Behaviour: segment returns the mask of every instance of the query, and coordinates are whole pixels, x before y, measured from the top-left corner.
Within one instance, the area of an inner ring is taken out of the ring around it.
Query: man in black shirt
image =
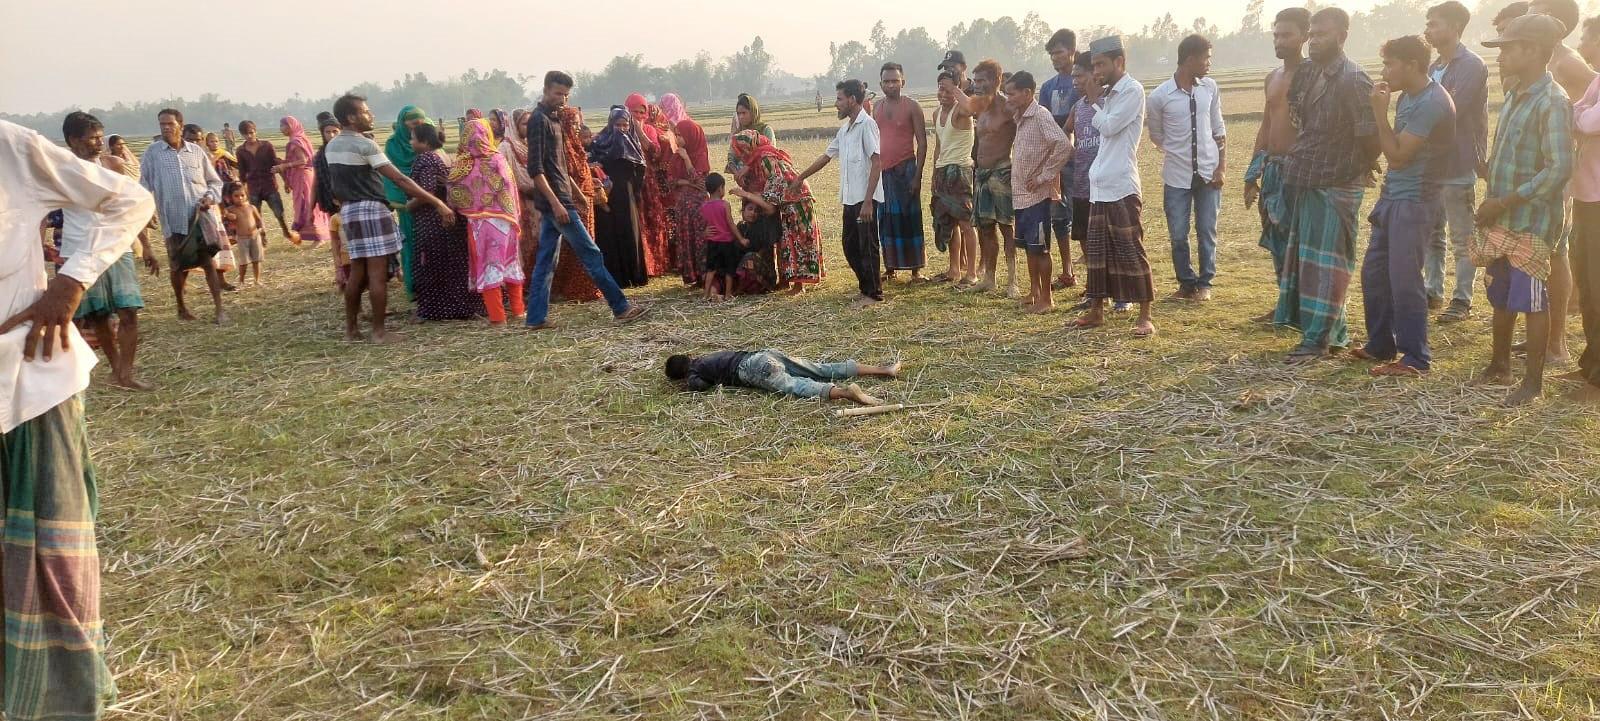
[[[866,366],[853,361],[830,363],[815,363],[774,350],[753,351],[724,351],[697,357],[679,354],[668,358],[665,369],[668,379],[680,382],[690,391],[706,391],[718,385],[755,388],[799,398],[816,398],[826,400],[847,399],[866,406],[882,405],[883,401],[865,393],[854,383],[841,387],[832,382],[863,377],[896,378],[900,369],[899,361],[886,366]]]
[[[567,73],[552,70],[545,75],[542,97],[527,121],[528,173],[536,187],[533,203],[541,215],[540,239],[533,273],[528,282],[526,326],[533,331],[554,327],[547,319],[552,276],[563,236],[577,254],[582,265],[606,300],[618,322],[630,322],[644,315],[648,309],[630,303],[604,264],[603,255],[580,218],[570,194],[567,155],[559,115],[571,91],[573,80]]]

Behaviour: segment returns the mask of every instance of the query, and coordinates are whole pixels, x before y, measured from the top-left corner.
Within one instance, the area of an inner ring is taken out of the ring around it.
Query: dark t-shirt
[[[749,243],[748,251],[753,252],[761,252],[776,245],[782,230],[781,221],[776,214],[769,216],[762,216],[754,222],[742,222],[737,225],[740,233]]]
[[[236,155],[239,172],[247,186],[249,193],[254,196],[261,197],[277,191],[276,178],[271,171],[278,162],[276,151],[273,145],[265,141],[258,141],[253,150],[247,150],[245,146],[240,146]]]
[[[574,205],[570,195],[565,140],[559,117],[546,108],[543,103],[537,103],[527,122],[528,172],[531,179],[544,176],[559,202],[567,206]],[[543,192],[534,192],[532,200],[536,208],[542,212],[549,212],[553,209]]]
[[[391,163],[381,148],[375,141],[360,134],[344,131],[332,139],[324,148],[324,154],[328,167],[328,186],[331,193],[341,204],[362,201],[387,202],[378,168]]]
[[[718,385],[735,386],[743,386],[737,372],[741,363],[753,353],[743,351],[724,351],[700,356],[691,361],[689,372],[685,380],[688,389],[694,391],[706,391]]]

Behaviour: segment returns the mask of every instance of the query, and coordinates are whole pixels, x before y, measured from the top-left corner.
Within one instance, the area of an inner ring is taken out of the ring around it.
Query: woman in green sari
[[[385,154],[401,173],[409,177],[416,154],[412,146],[412,129],[420,125],[432,123],[423,111],[415,106],[407,105],[401,110],[393,126],[393,133],[386,143]],[[412,215],[405,207],[408,200],[406,193],[386,177],[383,182],[387,199],[397,211],[399,228],[402,236],[401,264],[406,292],[409,298],[415,299],[413,266],[415,243],[414,239]]]

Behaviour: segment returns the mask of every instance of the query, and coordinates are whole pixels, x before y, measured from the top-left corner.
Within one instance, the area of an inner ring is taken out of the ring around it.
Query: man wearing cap
[[[1343,348],[1350,343],[1345,310],[1348,287],[1356,266],[1356,237],[1365,183],[1371,176],[1378,149],[1377,129],[1370,101],[1372,80],[1342,52],[1349,28],[1349,15],[1339,8],[1324,8],[1312,17],[1309,36],[1309,60],[1297,70],[1290,89],[1290,112],[1300,130],[1282,168],[1292,217],[1284,268],[1279,280],[1279,301],[1273,322],[1301,330],[1301,340],[1284,361],[1293,364],[1312,362],[1326,356],[1330,348]]]
[[[1552,308],[1557,309],[1550,319],[1551,328],[1548,340],[1547,365],[1554,367],[1564,367],[1571,364],[1566,341],[1566,319],[1573,292],[1573,280],[1568,257],[1569,234],[1564,233],[1557,245],[1552,263],[1548,289]],[[1596,77],[1596,73],[1579,54],[1563,42],[1557,41],[1547,68],[1556,84],[1562,88],[1570,101],[1582,98],[1590,82]],[[1576,0],[1534,0],[1529,4],[1528,13],[1549,16],[1560,22],[1563,27],[1562,40],[1577,30],[1580,23],[1580,9]]]
[[[946,52],[945,56],[936,69],[940,71],[949,71],[955,74],[958,86],[967,96],[976,96],[977,92],[974,82],[967,75],[967,63],[962,52],[958,50],[951,50]]]
[[[1546,287],[1552,271],[1552,256],[1565,231],[1565,189],[1574,169],[1573,122],[1570,102],[1547,68],[1566,29],[1559,20],[1545,15],[1529,14],[1510,21],[1500,36],[1483,44],[1500,50],[1498,63],[1509,84],[1488,163],[1488,194],[1475,215],[1480,234],[1473,247],[1474,262],[1487,265],[1489,301],[1494,310],[1492,361],[1474,382],[1480,385],[1505,385],[1511,383],[1511,338],[1518,314],[1527,314],[1527,357],[1523,383],[1504,400],[1507,405],[1522,405],[1541,397],[1543,372],[1549,340],[1551,299]]]
[[[1084,315],[1068,324],[1068,329],[1089,329],[1104,325],[1103,304],[1107,297],[1119,303],[1140,303],[1140,314],[1133,334],[1142,338],[1156,333],[1149,309],[1154,297],[1151,269],[1142,242],[1142,204],[1137,152],[1145,114],[1145,95],[1142,85],[1126,72],[1126,60],[1120,36],[1109,36],[1089,44],[1095,81],[1108,89],[1097,99],[1092,124],[1100,136],[1100,148],[1089,169],[1090,207],[1084,251],[1086,270],[1085,300],[1089,305]]]

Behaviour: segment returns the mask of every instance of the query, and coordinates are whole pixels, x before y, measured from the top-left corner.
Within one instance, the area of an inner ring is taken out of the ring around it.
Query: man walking
[[[1146,120],[1152,143],[1163,151],[1164,205],[1172,248],[1172,257],[1179,288],[1172,297],[1177,300],[1209,301],[1215,272],[1217,219],[1225,170],[1225,129],[1217,83],[1208,77],[1213,44],[1200,34],[1186,36],[1178,46],[1178,71],[1149,94]],[[1200,259],[1197,273],[1192,260],[1188,238],[1192,220]]]
[[[179,110],[169,108],[159,112],[158,119],[161,136],[145,152],[140,165],[140,183],[155,196],[160,224],[165,235],[170,277],[180,320],[195,320],[186,304],[185,291],[188,272],[194,267],[185,268],[179,262],[179,250],[186,240],[196,212],[215,213],[214,206],[220,201],[223,185],[206,151],[197,145],[182,139],[183,116]],[[222,277],[208,258],[199,267],[204,274],[214,305],[214,322],[220,326],[229,320],[222,309]],[[221,228],[220,217],[215,222]]]
[[[0,478],[5,507],[0,593],[5,618],[2,716],[11,719],[99,719],[116,696],[116,687],[106,663],[106,638],[100,616],[100,573],[94,527],[98,504],[95,473],[89,461],[81,392],[87,388],[95,357],[71,322],[86,289],[127,253],[157,207],[151,195],[127,177],[79,159],[33,131],[0,120],[0,256],[9,259],[0,269],[0,394]],[[38,219],[57,208],[85,215],[73,254],[51,278],[39,248]]]
[[[1126,71],[1126,60],[1120,36],[1108,36],[1090,43],[1095,81],[1108,89],[1099,97],[1092,123],[1100,138],[1099,150],[1089,171],[1090,205],[1085,252],[1087,272],[1085,300],[1090,304],[1085,314],[1068,325],[1069,329],[1088,329],[1104,325],[1103,304],[1107,297],[1119,303],[1139,303],[1140,311],[1133,335],[1143,338],[1156,333],[1150,311],[1154,293],[1151,271],[1143,243],[1141,185],[1136,156],[1146,108],[1143,86]]]
[[[88,288],[74,316],[74,320],[83,320],[92,327],[97,343],[106,355],[114,385],[133,390],[150,390],[155,387],[138,379],[134,373],[134,361],[139,341],[138,313],[144,307],[135,254],[131,247]],[[63,136],[75,156],[87,162],[102,165],[104,127],[95,116],[80,111],[68,114],[63,125]],[[61,254],[68,262],[75,255],[91,251],[85,245],[91,236],[90,223],[95,219],[92,213],[76,208],[64,208]],[[155,272],[160,268],[144,234],[136,235],[148,268]]]
[[[1051,209],[1061,201],[1061,170],[1071,157],[1072,147],[1065,133],[1047,110],[1036,101],[1036,83],[1031,73],[1020,71],[1008,78],[1005,87],[1007,107],[1014,113],[1017,132],[1014,144],[1013,178],[1017,212],[1018,243],[1026,250],[1030,284],[1023,303],[1027,312],[1037,314],[1049,313],[1053,308],[1050,247]]]
[[[1064,28],[1056,31],[1045,46],[1056,74],[1042,83],[1037,94],[1039,103],[1049,112],[1058,126],[1064,128],[1080,96],[1073,74],[1077,56],[1075,32]],[[1052,205],[1050,229],[1055,238],[1062,263],[1060,275],[1052,284],[1053,289],[1064,289],[1076,285],[1072,262],[1071,233],[1073,214],[1071,195],[1076,159],[1068,161],[1061,173],[1061,199]]]
[[[1259,246],[1269,251],[1273,260],[1276,279],[1281,279],[1284,269],[1291,218],[1282,172],[1283,161],[1295,143],[1297,130],[1290,114],[1289,91],[1296,72],[1304,61],[1302,51],[1309,34],[1310,12],[1304,8],[1289,8],[1278,12],[1273,25],[1273,39],[1275,54],[1284,64],[1269,73],[1264,82],[1266,100],[1262,123],[1258,129],[1250,166],[1245,176],[1245,208],[1258,203],[1262,226]],[[1276,312],[1274,307],[1257,320],[1272,323]]]
[[[926,262],[920,194],[922,173],[927,153],[926,115],[916,100],[901,94],[906,80],[903,66],[889,61],[880,70],[880,84],[885,96],[874,105],[873,118],[881,133],[883,202],[877,208],[877,228],[887,277],[892,278],[896,270],[911,270],[913,282],[922,280],[921,271]]]
[[[1447,306],[1436,320],[1441,323],[1459,322],[1470,316],[1477,270],[1470,257],[1477,170],[1485,161],[1487,152],[1487,69],[1481,57],[1461,43],[1461,36],[1470,21],[1470,11],[1457,0],[1448,0],[1427,10],[1425,38],[1437,53],[1437,59],[1429,67],[1430,78],[1447,90],[1454,104],[1456,129],[1453,152],[1449,159],[1445,177],[1439,184],[1440,214],[1427,249],[1426,275],[1429,307],[1434,308],[1443,303],[1445,296],[1445,260],[1447,240],[1454,259],[1454,287]]]
[[[1356,262],[1355,251],[1359,207],[1377,154],[1377,131],[1370,103],[1372,81],[1362,69],[1344,55],[1343,46],[1348,37],[1349,15],[1339,8],[1325,8],[1312,16],[1309,38],[1309,61],[1295,74],[1290,91],[1290,113],[1300,128],[1283,170],[1293,216],[1274,323],[1299,328],[1303,336],[1284,361],[1294,364],[1310,362],[1326,356],[1330,348],[1344,348],[1350,343],[1344,305]]]
[[[1475,382],[1486,385],[1510,384],[1511,337],[1519,313],[1526,315],[1528,353],[1522,385],[1505,399],[1507,405],[1521,405],[1539,398],[1552,325],[1549,311],[1563,312],[1564,308],[1554,307],[1546,285],[1553,275],[1554,251],[1565,234],[1565,192],[1573,171],[1572,105],[1546,68],[1566,31],[1560,21],[1545,15],[1529,14],[1510,21],[1501,36],[1483,44],[1500,49],[1498,64],[1509,85],[1488,164],[1487,199],[1480,204],[1475,219],[1480,229],[1473,251],[1480,263],[1487,263],[1489,304],[1494,308],[1492,361]]]
[[[541,216],[540,238],[532,276],[528,280],[526,325],[531,331],[554,328],[547,320],[552,279],[562,239],[578,254],[580,262],[606,300],[617,322],[628,323],[646,315],[647,308],[629,302],[613,277],[605,268],[603,256],[581,219],[570,193],[568,156],[560,114],[566,105],[574,83],[572,77],[565,72],[552,70],[545,74],[541,98],[527,120],[528,173],[535,186],[532,201]]]
[[[876,234],[876,205],[885,199],[880,182],[882,172],[880,131],[871,114],[865,112],[866,89],[863,82],[851,79],[836,84],[836,108],[839,118],[844,121],[823,154],[789,183],[791,190],[798,190],[804,181],[836,158],[840,160],[840,190],[843,209],[843,249],[848,263],[857,277],[860,295],[851,307],[861,308],[883,301]]]
[[[1422,270],[1428,242],[1438,221],[1440,186],[1456,159],[1454,111],[1449,94],[1428,75],[1430,49],[1420,37],[1406,36],[1388,41],[1382,47],[1383,81],[1375,85],[1370,97],[1381,152],[1387,161],[1387,170],[1378,202],[1371,215],[1371,237],[1362,270],[1363,299],[1368,340],[1365,347],[1351,351],[1356,358],[1384,363],[1368,371],[1375,376],[1417,377],[1430,371],[1431,358],[1427,335],[1427,292]],[[1401,90],[1392,128],[1388,117],[1391,89]]]

